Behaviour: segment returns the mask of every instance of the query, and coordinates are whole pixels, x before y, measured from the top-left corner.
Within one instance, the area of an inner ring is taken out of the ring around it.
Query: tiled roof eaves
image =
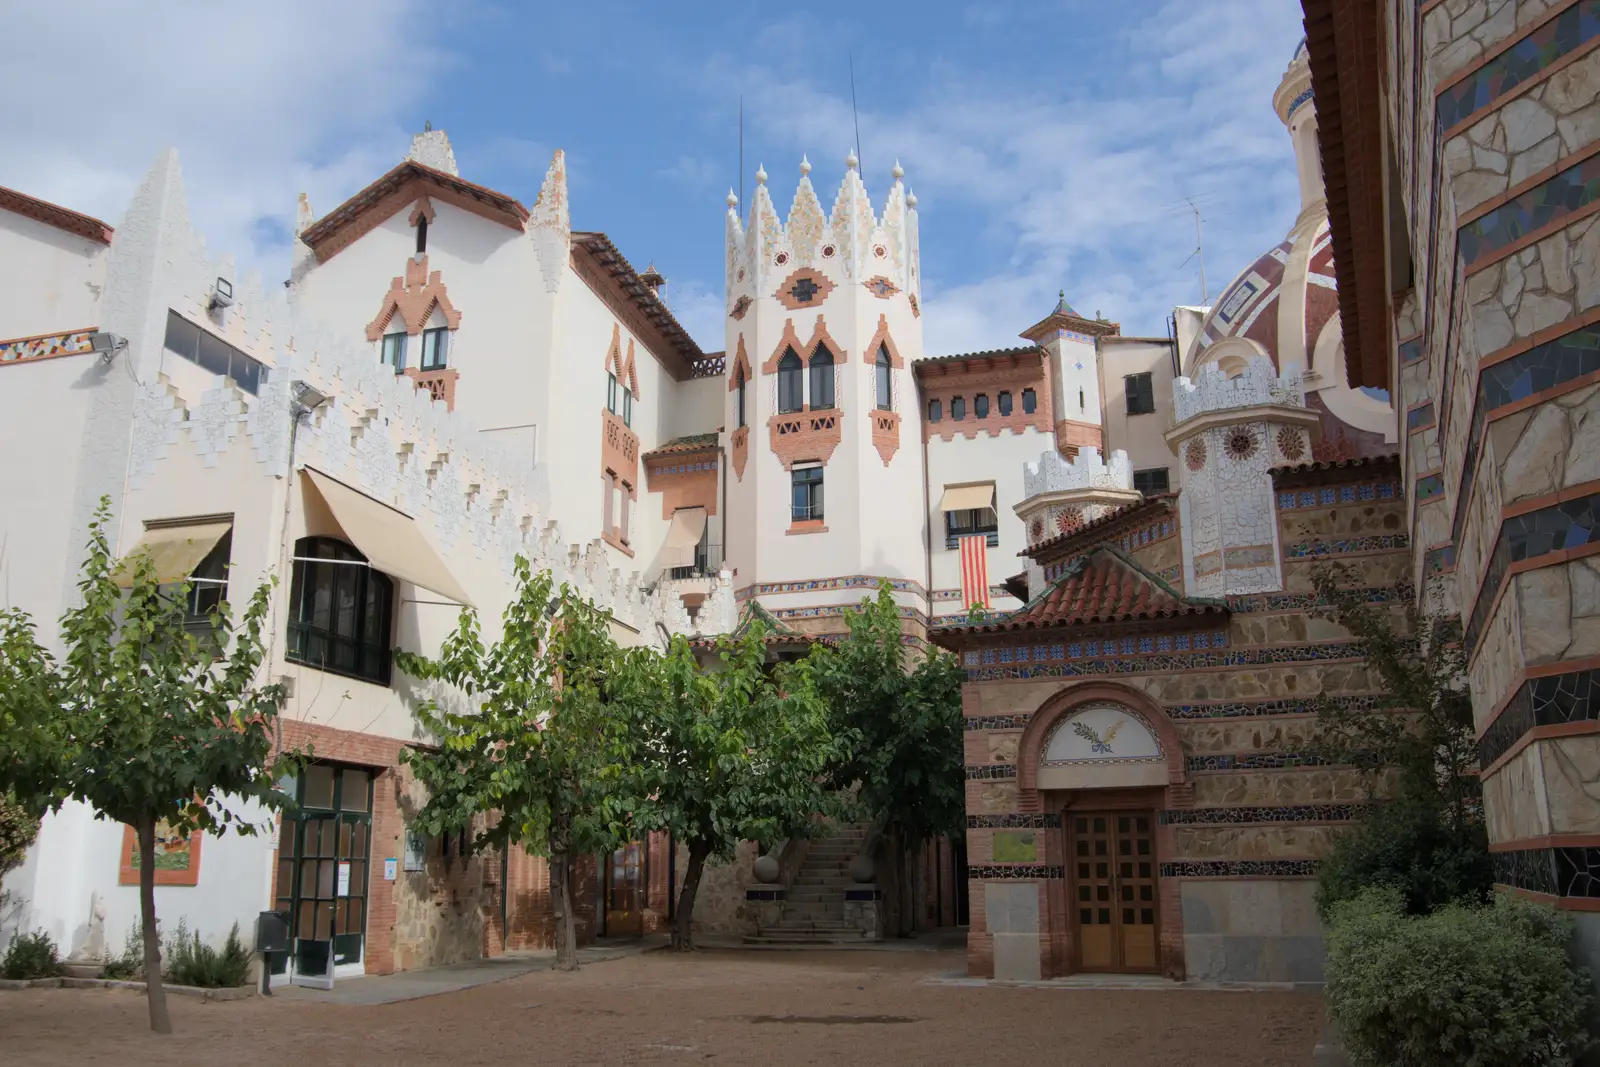
[[[408,180],[417,178],[480,202],[505,216],[508,225],[522,226],[530,216],[528,210],[516,199],[488,188],[407,159],[368,185],[302,232],[300,238],[306,245],[314,249],[331,238]]]
[[[1043,349],[1036,345],[1029,345],[1009,348],[922,358],[913,361],[913,370],[920,367],[971,361],[993,358],[1020,357],[1035,355],[1043,356]]]
[[[693,340],[652,288],[644,284],[639,275],[606,234],[598,231],[574,231],[572,237],[574,248],[582,248],[598,266],[609,274],[613,283],[639,311],[662,335],[682,362],[685,375],[691,373],[693,364],[705,358],[705,354]]]
[[[1093,544],[1109,535],[1109,531],[1123,521],[1131,523],[1140,518],[1145,508],[1163,515],[1171,510],[1171,502],[1177,499],[1176,492],[1149,496],[1142,501],[1126,505],[1116,510],[1091,521],[1076,530],[1059,535],[1018,552],[1018,556],[1037,560],[1041,554],[1058,554],[1061,547],[1074,543],[1077,539],[1086,538]]]
[[[1401,472],[1401,457],[1396,452],[1382,455],[1356,457],[1345,459],[1304,463],[1297,465],[1270,468],[1269,474],[1275,487],[1289,488],[1302,485],[1317,484],[1337,479],[1345,472],[1363,475],[1382,473],[1398,476]]]
[[[114,231],[111,226],[100,220],[7,187],[0,186],[0,208],[9,211],[101,244],[109,244]]]
[[[709,434],[689,435],[668,441],[656,449],[644,454],[643,458],[648,459],[668,455],[680,455],[716,451],[719,444],[719,434],[714,432]]]

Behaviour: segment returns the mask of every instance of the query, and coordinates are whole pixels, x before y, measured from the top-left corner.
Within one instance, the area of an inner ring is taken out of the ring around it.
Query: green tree
[[[155,834],[158,823],[181,835],[199,830],[222,835],[230,825],[243,835],[258,829],[234,813],[228,802],[255,802],[275,810],[289,802],[275,784],[299,759],[298,752],[277,752],[274,730],[282,699],[280,687],[254,682],[263,657],[262,630],[269,611],[270,586],[257,587],[244,614],[236,620],[227,602],[215,609],[209,632],[197,636],[185,623],[186,590],[160,586],[151,559],[142,553],[120,562],[113,558],[106,532],[111,507],[103,500],[90,527],[88,551],[78,588],[82,604],[65,612],[60,623],[65,656],[58,662],[35,642],[26,618],[14,613],[0,621],[8,671],[32,677],[35,697],[47,702],[29,711],[35,745],[12,770],[14,792],[25,802],[57,807],[68,798],[91,805],[97,817],[132,825],[138,842],[141,909],[148,1007],[152,1030],[169,1034],[171,1026],[161,981],[161,953],[154,898]]]
[[[1352,898],[1367,886],[1382,884],[1397,887],[1412,914],[1425,914],[1448,902],[1481,903],[1490,892],[1493,876],[1484,820],[1466,655],[1458,619],[1423,615],[1416,607],[1409,587],[1401,586],[1394,601],[1374,603],[1354,572],[1341,565],[1316,568],[1311,579],[1326,614],[1361,643],[1367,664],[1376,672],[1387,695],[1379,707],[1354,707],[1326,696],[1316,701],[1318,751],[1332,762],[1355,765],[1392,782],[1392,796],[1369,807],[1355,827],[1337,837],[1319,872],[1318,906],[1326,916],[1337,902]]]
[[[675,949],[693,948],[692,923],[697,892],[707,860],[729,857],[742,840],[770,846],[780,838],[805,835],[816,816],[834,806],[824,775],[834,752],[826,712],[811,683],[809,662],[780,666],[776,678],[765,669],[764,627],[757,621],[741,639],[723,638],[718,645],[719,666],[702,670],[684,637],[675,637],[665,658],[645,649],[630,650],[619,703],[628,716],[629,762],[638,784],[630,791],[637,799],[636,819],[644,828],[664,830],[688,850],[688,864],[679,897],[672,940]]]
[[[60,729],[61,717],[55,713],[55,679],[50,658],[43,654],[36,639],[34,625],[27,614],[15,609],[0,610],[0,876],[20,865],[36,835],[47,796],[18,797],[16,790],[27,788],[29,778],[52,783],[54,762],[63,747],[59,737],[52,734]]]
[[[472,848],[521,846],[549,860],[551,896],[556,916],[557,966],[570,971],[578,965],[571,873],[578,855],[609,852],[627,838],[631,799],[626,796],[617,730],[619,718],[610,713],[624,659],[610,633],[610,615],[585,602],[566,586],[553,596],[550,573],[532,574],[526,558],[516,558],[516,590],[503,615],[503,634],[493,646],[483,644],[475,612],[464,608],[457,630],[447,639],[437,660],[399,652],[395,662],[413,677],[454,687],[456,700],[425,699],[416,713],[437,747],[408,749],[401,756],[430,794],[416,821],[426,832],[436,835],[465,828],[476,813],[499,812],[499,821],[476,834]]]
[[[849,633],[837,646],[814,645],[809,655],[814,682],[828,709],[832,731],[842,745],[831,769],[832,784],[852,797],[857,813],[881,827],[884,837],[882,855],[889,867],[887,904],[891,929],[902,935],[910,932],[912,918],[906,852],[942,835],[961,831],[964,817],[964,764],[960,690],[963,674],[954,657],[933,647],[913,665],[903,643],[900,616],[889,585],[885,580],[874,599],[864,600],[860,611],[846,611]]]

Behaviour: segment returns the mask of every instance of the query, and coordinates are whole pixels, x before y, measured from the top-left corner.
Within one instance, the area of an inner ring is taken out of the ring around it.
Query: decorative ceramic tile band
[[[1566,898],[1600,898],[1600,848],[1586,847],[1544,847],[1492,853],[1495,883],[1511,887]]]
[[[965,777],[969,780],[988,780],[1013,779],[1017,777],[1017,767],[1013,764],[996,764],[992,765],[969,766],[965,768]]]
[[[1327,601],[1316,594],[1308,592],[1227,596],[1226,601],[1230,611],[1236,614],[1260,612],[1302,612],[1327,605]],[[1393,587],[1366,587],[1367,603],[1388,603],[1397,599],[1398,591]]]
[[[1410,546],[1407,534],[1390,534],[1331,540],[1309,540],[1285,547],[1285,558],[1292,559],[1320,558],[1327,556],[1389,550],[1402,550]]]
[[[81,330],[58,334],[0,342],[0,364],[18,363],[67,355],[88,353],[92,351],[90,340],[93,330]]]
[[[1246,877],[1307,877],[1316,875],[1317,860],[1225,860],[1221,861],[1181,861],[1160,864],[1159,872],[1161,877],[1202,878]]]
[[[1431,576],[1454,568],[1456,560],[1456,550],[1454,544],[1449,544],[1430,549],[1425,553],[1423,567],[1425,576]]]
[[[1439,93],[1437,105],[1437,129],[1446,131],[1484,110],[1517,87],[1600,34],[1600,0],[1585,0],[1545,23],[1460,81]]]
[[[1176,531],[1176,524],[1171,518],[1155,524],[1129,531],[1121,536],[1118,543],[1124,551],[1132,551],[1172,536]]]
[[[966,818],[967,829],[1028,829],[1061,828],[1061,816],[1057,813],[1004,813],[1002,814],[969,814]]]
[[[1358,819],[1365,806],[1361,804],[1327,804],[1254,807],[1225,807],[1163,810],[1157,814],[1161,825],[1244,825],[1268,823],[1346,822]]]
[[[1402,499],[1404,494],[1403,483],[1385,481],[1372,483],[1343,485],[1293,491],[1280,491],[1277,496],[1279,510],[1327,506],[1361,501]]]
[[[1433,425],[1436,423],[1434,404],[1428,401],[1406,412],[1406,427],[1408,433],[1413,433]]]
[[[1475,652],[1498,596],[1505,574],[1511,564],[1582,546],[1600,541],[1600,494],[1592,494],[1504,520],[1490,555],[1490,562],[1478,591],[1465,638],[1469,653]]]
[[[1186,770],[1199,772],[1272,770],[1299,767],[1315,767],[1341,765],[1314,754],[1287,752],[1254,752],[1252,753],[1216,754],[1185,757]]]
[[[1171,719],[1183,721],[1301,715],[1314,714],[1317,710],[1314,702],[1297,699],[1268,699],[1270,700],[1165,705],[1164,710]],[[1032,712],[1005,715],[970,716],[965,719],[965,730],[972,731],[1025,729],[1032,718]],[[1354,710],[1371,710],[1392,705],[1389,697],[1376,695],[1353,695],[1326,698],[1338,708]]]
[[[1023,879],[1032,880],[1063,880],[1065,876],[1064,866],[1058,865],[1019,864],[1007,865],[967,866],[968,880],[998,879],[1015,880]]]
[[[1354,642],[1330,642],[1316,645],[1282,646],[1223,651],[1150,656],[1132,659],[1102,659],[1060,664],[967,668],[968,681],[1098,676],[1118,674],[1165,673],[1216,667],[1235,667],[1292,664],[1306,662],[1359,659],[1363,657],[1361,646]]]
[[[1145,655],[1227,647],[1226,631],[1214,631],[1163,636],[1112,638],[1084,641],[991,648],[965,651],[962,663],[969,668],[998,664],[1057,661],[1121,655]]]
[[[1538,726],[1556,725],[1600,719],[1600,670],[1586,670],[1526,680],[1479,740],[1480,767],[1489,767],[1531,730]]]
[[[853,575],[838,577],[786,582],[752,584],[735,591],[735,599],[741,601],[760,596],[840,589],[857,589],[876,590],[883,577],[868,575]],[[887,579],[895,591],[926,595],[923,587],[917,582],[905,579]]]
[[[1600,154],[1583,160],[1461,227],[1458,232],[1458,245],[1463,266],[1470,271],[1474,266],[1488,261],[1523,237],[1569,216],[1600,198]]]

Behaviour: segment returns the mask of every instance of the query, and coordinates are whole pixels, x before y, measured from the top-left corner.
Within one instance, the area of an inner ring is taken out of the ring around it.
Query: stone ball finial
[[[850,148],[845,159],[847,169],[854,169],[858,166],[859,162],[858,158],[854,150]]]
[[[896,160],[891,172],[894,179],[898,180],[904,177],[905,172],[899,161]]]
[[[755,174],[755,179],[758,184],[763,184],[767,181],[768,175],[763,165],[758,164],[758,168]]]
[[[738,197],[731,187],[730,188],[725,199],[728,207],[732,208],[738,206]]]
[[[803,154],[802,160],[800,164],[800,171],[803,177],[809,175],[812,168],[807,157]]]
[[[914,208],[918,204],[918,199],[913,191],[908,192],[906,203],[908,207]]]
[[[781,870],[776,856],[769,853],[757,858],[752,865],[752,872],[757,881],[766,884],[773,884],[778,880]]]

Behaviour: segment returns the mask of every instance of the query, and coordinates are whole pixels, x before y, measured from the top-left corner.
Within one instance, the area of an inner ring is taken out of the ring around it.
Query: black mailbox
[[[285,911],[263,911],[259,914],[256,935],[256,951],[265,954],[273,953],[286,955],[290,950],[289,912]]]

